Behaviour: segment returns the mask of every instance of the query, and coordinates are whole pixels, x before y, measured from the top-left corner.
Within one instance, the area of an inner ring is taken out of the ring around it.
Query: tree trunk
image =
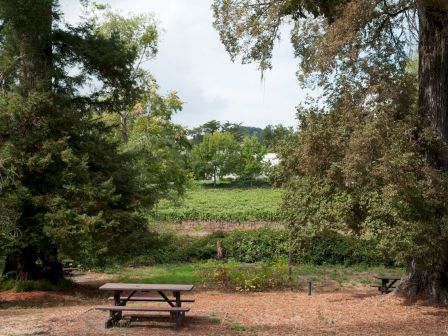
[[[26,13],[26,22],[20,14],[14,22],[14,28],[20,42],[19,45],[19,77],[21,90],[26,95],[30,90],[49,91],[51,88],[51,81],[53,74],[52,45],[52,21],[53,9],[51,0],[25,0],[22,5],[33,11],[33,13]]]
[[[8,18],[8,22],[17,42],[19,56],[18,61],[18,73],[20,93],[26,98],[33,91],[49,93],[52,91],[52,79],[54,75],[54,68],[52,52],[53,0],[29,0],[13,1],[4,1],[2,8]],[[3,275],[14,276],[16,280],[30,280],[45,279],[56,281],[62,277],[62,267],[57,260],[57,252],[56,247],[48,242],[36,220],[34,204],[27,204],[23,206],[19,229],[24,235],[18,240],[12,251],[7,256]],[[41,147],[40,139],[35,139],[36,143],[32,147],[34,151]],[[40,118],[40,114],[44,114],[46,110],[36,112],[36,118]],[[48,248],[45,255],[38,251],[42,250]],[[37,187],[31,186],[30,191]],[[21,8],[18,14],[16,8]]]
[[[448,265],[446,262],[438,265],[429,266],[425,265],[426,266],[419,265],[414,259],[408,266],[404,277],[400,285],[397,290],[398,294],[401,294],[410,299],[421,297],[428,299],[430,303],[448,305]]]
[[[419,39],[419,110],[436,134],[446,143],[448,143],[448,10],[444,10],[439,8],[425,6],[426,1],[422,0],[419,9],[419,22],[420,26]],[[431,158],[434,162],[437,168],[448,171],[448,153],[445,153],[436,158]]]
[[[39,278],[39,268],[36,263],[37,259],[37,251],[33,248],[28,247],[7,256],[5,265],[2,276],[6,278],[13,278],[20,281],[25,280],[34,280]]]
[[[446,143],[448,143],[448,7],[445,1],[422,0],[418,1],[419,19],[419,110],[435,133]],[[440,260],[435,260],[431,263],[414,260],[408,265],[406,273],[396,292],[400,293],[411,299],[420,296],[427,298],[430,302],[438,304],[448,304],[448,252],[445,248],[445,256],[436,256]],[[434,167],[443,171],[448,172],[448,152],[443,152],[436,157],[432,154],[427,156]]]
[[[56,249],[52,249],[53,255],[49,256],[39,256],[34,248],[26,248],[11,254],[7,256],[5,265],[2,276],[6,278],[13,278],[18,281],[29,280],[39,280],[44,279],[55,283],[63,277],[63,273],[62,264],[57,259]]]

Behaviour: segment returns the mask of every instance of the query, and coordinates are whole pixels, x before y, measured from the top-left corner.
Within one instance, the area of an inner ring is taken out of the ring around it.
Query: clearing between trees
[[[106,302],[105,297],[101,297],[97,287],[100,283],[107,281],[114,275],[91,273],[78,278],[82,283],[64,291],[50,292],[37,291],[16,293],[11,291],[0,292],[0,317],[2,321],[0,328],[0,334],[5,336],[22,335],[129,335],[180,335],[239,335],[243,336],[268,335],[372,335],[448,335],[448,312],[446,308],[429,306],[420,302],[408,303],[394,295],[380,295],[376,289],[361,285],[356,288],[336,287],[328,282],[325,287],[319,288],[310,296],[303,290],[282,290],[266,292],[228,292],[221,288],[205,287],[196,289],[194,295],[196,300],[187,316],[185,326],[178,331],[174,331],[171,325],[160,321],[136,323],[132,323],[130,328],[120,328],[104,329],[104,323],[108,314],[93,310],[93,307]]]

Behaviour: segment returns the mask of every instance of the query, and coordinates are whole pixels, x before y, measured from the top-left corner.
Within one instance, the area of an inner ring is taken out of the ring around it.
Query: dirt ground
[[[128,328],[119,328],[105,329],[104,324],[108,314],[93,310],[94,306],[105,303],[104,299],[94,295],[94,291],[81,293],[73,290],[68,293],[42,292],[15,293],[10,291],[0,292],[0,335],[183,335],[327,335],[448,335],[448,309],[426,305],[422,302],[409,304],[392,294],[380,296],[375,289],[367,289],[327,293],[314,293],[311,297],[302,292],[227,293],[216,291],[201,291],[193,293],[196,300],[187,316],[184,327],[176,332],[167,319],[160,321],[133,322]]]

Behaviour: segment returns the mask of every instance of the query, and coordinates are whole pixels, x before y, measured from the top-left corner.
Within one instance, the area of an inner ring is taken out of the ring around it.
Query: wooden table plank
[[[373,277],[381,280],[400,280],[401,278],[402,277],[394,275],[390,275],[380,276],[376,275]]]
[[[194,287],[194,285],[188,285],[166,284],[143,284],[121,283],[106,283],[98,289],[103,290],[126,291],[171,291],[176,292],[191,291]]]

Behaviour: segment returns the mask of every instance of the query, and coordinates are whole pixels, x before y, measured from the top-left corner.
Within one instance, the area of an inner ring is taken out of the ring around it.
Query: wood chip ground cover
[[[314,293],[311,297],[303,292],[293,292],[289,291],[262,293],[224,293],[216,291],[195,292],[196,302],[187,316],[185,327],[176,333],[168,323],[150,322],[133,323],[130,328],[103,329],[107,313],[92,310],[95,305],[105,303],[99,298],[85,298],[72,294],[40,292],[14,293],[10,291],[0,292],[0,335],[10,336],[15,335],[177,335],[350,335],[448,335],[448,308],[434,307],[421,302],[409,304],[402,299],[393,295],[379,295],[375,289],[366,288],[361,290],[346,290],[342,292],[332,292]],[[51,306],[36,308],[39,303],[47,302],[50,298]]]

